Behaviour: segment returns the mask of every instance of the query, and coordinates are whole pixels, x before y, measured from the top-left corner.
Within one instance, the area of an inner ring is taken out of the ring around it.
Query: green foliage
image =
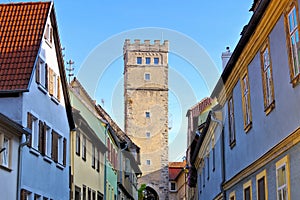
[[[143,200],[144,197],[143,192],[146,188],[146,184],[142,184],[140,188],[138,190],[138,200]]]

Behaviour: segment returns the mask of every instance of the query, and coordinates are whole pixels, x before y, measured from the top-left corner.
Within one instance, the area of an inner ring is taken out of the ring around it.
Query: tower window
[[[146,112],[145,113],[146,118],[150,118],[150,112],[148,111]]]
[[[154,59],[154,64],[159,64],[159,58],[157,57],[155,58]]]
[[[137,64],[142,64],[142,57],[137,57],[137,62],[136,60]]]
[[[150,134],[151,136],[150,132],[146,132],[146,137],[149,138],[150,138]]]
[[[146,164],[149,165],[151,164],[151,162],[148,158],[148,160],[146,160]]]
[[[150,57],[146,57],[146,64],[150,64],[151,58]]]
[[[151,78],[150,73],[145,73],[145,75],[144,79],[146,80],[150,80],[150,76]]]

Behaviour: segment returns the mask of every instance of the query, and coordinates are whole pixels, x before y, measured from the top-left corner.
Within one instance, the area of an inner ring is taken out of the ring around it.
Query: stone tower
[[[145,40],[143,44],[138,39],[132,43],[127,39],[124,44],[123,52],[124,58],[124,84],[125,116],[125,131],[140,148],[141,168],[143,175],[138,181],[140,187],[142,183],[147,185],[146,191],[151,195],[159,197],[162,200],[168,199],[169,185],[168,174],[168,55],[169,43],[165,40],[162,45],[159,40],[154,40],[154,44],[150,44],[150,40]]]

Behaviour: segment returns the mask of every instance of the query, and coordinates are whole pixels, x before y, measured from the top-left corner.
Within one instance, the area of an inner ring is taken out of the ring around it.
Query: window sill
[[[293,88],[297,86],[300,82],[300,73],[294,77],[291,81],[291,83],[293,87]]]
[[[45,94],[47,94],[47,92],[46,88],[39,83],[38,84],[38,89]]]
[[[0,168],[8,172],[11,172],[13,170],[8,167],[3,165],[2,165],[0,165]]]
[[[273,100],[272,103],[270,103],[267,107],[266,106],[264,111],[266,115],[267,116],[275,107],[275,100]]]
[[[39,157],[40,153],[39,151],[32,147],[29,149],[29,152],[38,157]]]
[[[59,105],[59,101],[57,100],[58,99],[53,96],[51,96],[51,100],[57,105]]]
[[[43,159],[50,164],[53,162],[51,158],[47,156],[44,156]]]
[[[245,126],[244,129],[245,133],[248,133],[252,127],[252,122],[251,122]]]
[[[56,167],[62,170],[66,167],[62,165],[63,164],[57,163],[56,162]]]

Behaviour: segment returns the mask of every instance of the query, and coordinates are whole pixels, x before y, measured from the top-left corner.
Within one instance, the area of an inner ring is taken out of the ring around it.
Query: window
[[[94,190],[92,193],[92,199],[95,200],[96,200],[96,192]]]
[[[36,68],[36,82],[42,86],[46,89],[47,87],[47,66],[44,60],[40,57],[39,57],[37,61]]]
[[[58,161],[58,142],[59,136],[56,132],[52,130],[52,152],[51,156],[53,160],[57,163]]]
[[[151,165],[151,161],[150,160],[146,160],[146,165]]]
[[[269,44],[267,41],[266,43],[263,47],[261,53],[261,67],[262,75],[263,87],[264,103],[264,107],[266,114],[269,114],[272,109],[273,109],[275,105],[274,98],[274,90],[272,74],[272,70],[270,54],[270,49]]]
[[[28,113],[27,125],[29,129],[33,130],[32,131],[30,139],[30,143],[31,147],[36,148],[34,149],[38,149],[39,141],[39,123],[37,118],[32,115],[33,114]]]
[[[146,132],[146,137],[149,138],[150,138],[150,132]]]
[[[32,198],[32,193],[31,192],[24,189],[21,189],[20,198],[20,199],[25,200],[31,200]]]
[[[298,6],[297,1],[293,1],[291,5],[287,10],[285,17],[285,22],[287,27],[286,27],[288,35],[287,36],[287,42],[289,46],[288,53],[289,57],[290,69],[290,73],[291,81],[294,87],[300,80],[300,64],[299,33],[299,29],[298,25],[299,21]]]
[[[83,136],[82,141],[82,159],[85,160],[86,160],[86,138],[87,137]]]
[[[213,147],[212,150],[212,157],[213,161],[212,166],[213,164],[212,168],[212,171],[215,171],[215,147]]]
[[[145,113],[146,118],[150,118],[150,112],[148,111],[146,112]]]
[[[80,134],[77,130],[76,135],[76,154],[80,156]]]
[[[234,191],[230,193],[229,196],[229,200],[236,200],[236,198],[235,191]]]
[[[142,57],[137,57],[137,64],[142,64]]]
[[[251,183],[252,184],[251,180],[247,182],[243,185],[243,190],[244,200],[252,200],[252,187]]]
[[[45,145],[45,155],[49,157],[51,157],[51,128],[46,125],[46,124],[45,122],[44,126],[46,130],[45,131],[46,136],[45,137],[46,141],[45,142],[46,147]]]
[[[86,187],[87,186],[83,185],[83,189],[82,198],[84,200],[86,200]]]
[[[290,157],[286,156],[280,160],[276,163],[276,180],[277,196],[277,200],[287,200],[292,198],[290,198],[289,185],[289,179],[290,175],[289,168],[289,158]]]
[[[210,169],[210,163],[209,156],[209,152],[207,155],[206,161],[207,159],[207,180],[209,180],[210,176],[209,169],[210,171],[209,167]]]
[[[40,200],[41,199],[41,195],[37,194],[34,194],[34,200]]]
[[[251,109],[250,102],[250,96],[249,83],[248,76],[247,74],[243,77],[242,82],[242,99],[243,107],[244,125],[244,129],[247,133],[250,130],[252,123]]]
[[[229,117],[228,115],[229,125],[229,144],[232,148],[235,144],[235,123],[234,112],[234,108],[233,97],[231,96],[228,101],[228,111]]]
[[[92,144],[92,168],[96,169],[95,168],[96,157],[95,152],[96,154],[95,150],[95,146],[96,145]]]
[[[170,182],[170,191],[176,191],[177,190],[176,187],[176,182]]]
[[[48,67],[48,78],[49,76],[48,82],[49,90],[49,94],[54,97],[59,101],[60,101],[60,85],[61,83],[60,78],[52,69]]]
[[[97,149],[96,154],[96,169],[99,173],[100,169],[100,153]]]
[[[2,160],[2,164],[1,162],[2,166],[9,168],[7,167],[9,167],[10,153],[10,139],[8,137],[4,136],[3,138],[3,142],[1,147],[0,145],[0,149],[5,149],[1,152],[0,156],[1,154]]]
[[[80,197],[81,193],[81,189],[79,187],[75,186],[75,200],[80,200],[81,198]]]
[[[148,81],[148,79],[149,81],[151,77],[150,73],[145,73],[144,77],[145,75],[144,79]]]
[[[159,64],[159,59],[160,58],[156,57],[154,59],[154,64]]]
[[[91,190],[92,189],[88,188],[88,200],[92,200],[91,197]]]
[[[257,187],[256,185],[257,189],[257,199],[260,200],[267,200],[268,197],[267,192],[267,185],[266,174],[266,170],[264,170],[264,171],[257,175],[256,177]]]
[[[47,43],[51,45],[53,41],[53,30],[50,24],[48,23],[47,22],[46,31],[44,37],[46,39]]]
[[[150,64],[151,58],[150,57],[146,57],[146,64]]]

